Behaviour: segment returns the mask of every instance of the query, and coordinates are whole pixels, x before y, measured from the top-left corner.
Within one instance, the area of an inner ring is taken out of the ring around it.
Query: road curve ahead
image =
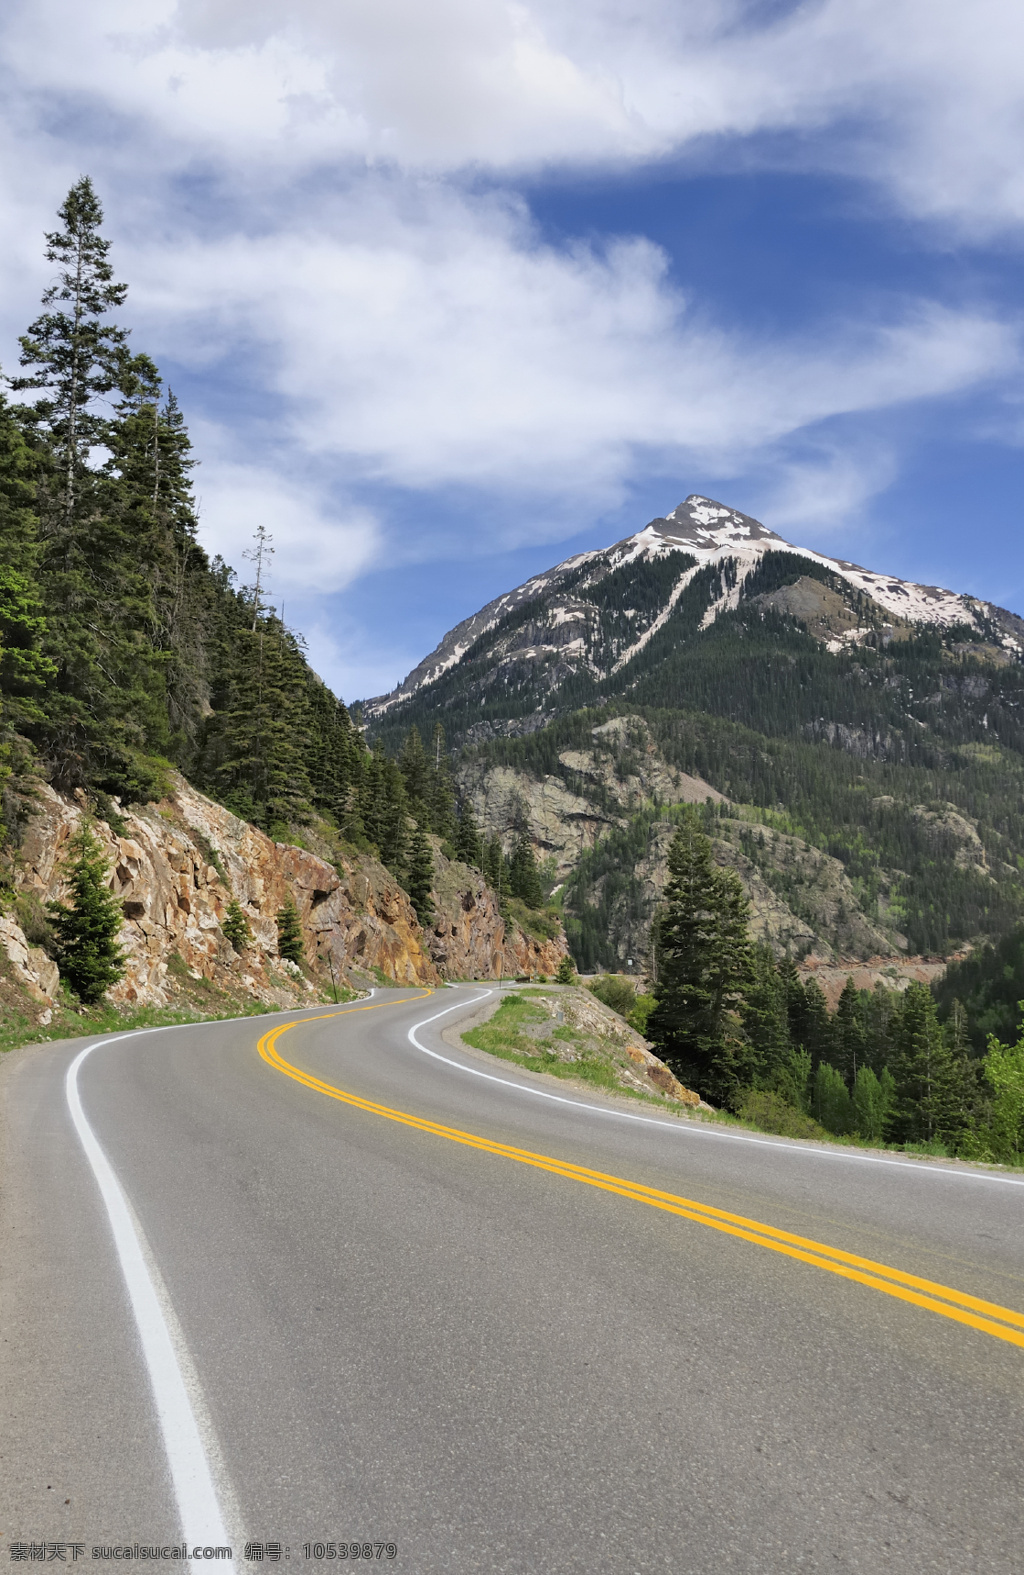
[[[0,1079],[4,1123],[0,1527],[7,1542],[92,1547],[184,1546],[198,1571],[204,1547],[230,1546],[238,1569],[248,1542],[311,1574],[364,1555],[409,1575],[587,1575],[791,1570],[1015,1575],[1024,1568],[1024,1190],[1019,1178],[809,1147],[691,1124],[636,1103],[580,1094],[451,1044],[442,1036],[485,994],[485,987],[380,993],[355,1006],[36,1047],[12,1054]]]

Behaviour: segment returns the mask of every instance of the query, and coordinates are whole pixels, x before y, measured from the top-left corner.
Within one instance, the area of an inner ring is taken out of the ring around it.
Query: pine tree
[[[432,888],[434,873],[432,848],[426,833],[418,828],[412,835],[409,845],[406,888],[420,924],[425,927],[430,924],[434,916],[434,904],[432,898]]]
[[[455,794],[451,776],[444,729],[439,721],[434,727],[429,761],[429,776],[427,790],[427,805],[430,827],[434,834],[451,844],[457,835],[458,823],[455,807]]]
[[[943,1108],[951,1078],[951,1057],[942,1027],[938,1020],[935,1001],[929,989],[916,981],[910,984],[904,996],[896,1035],[895,1054],[891,1069],[896,1087],[896,1101],[890,1124],[890,1133],[898,1141],[932,1141],[939,1137],[942,1124]]]
[[[749,1048],[742,1035],[737,1010],[750,973],[750,949],[747,937],[748,904],[735,872],[715,865],[710,841],[700,829],[698,817],[690,812],[680,823],[668,855],[669,880],[666,885],[659,924],[659,980],[655,991],[657,1003],[648,1020],[647,1032],[663,1058],[684,1084],[719,1102],[735,1097],[739,1088],[749,1082],[752,1069]]]
[[[567,954],[560,960],[555,976],[555,982],[562,985],[575,985],[578,981],[576,970],[571,956]]]
[[[173,392],[164,397],[159,372],[148,356],[137,355],[128,362],[122,385],[125,393],[108,428],[105,506],[120,536],[118,593],[122,621],[133,629],[134,695],[131,703],[136,713],[145,712],[146,743],[149,748],[168,753],[187,770],[193,766],[210,695],[210,673],[204,626],[211,613],[208,562],[196,539],[198,526],[191,489],[191,443]]]
[[[278,935],[278,950],[281,957],[301,966],[305,960],[304,941],[300,918],[292,895],[290,892],[276,916]]]
[[[508,882],[507,867],[500,839],[496,832],[488,842],[485,851],[482,871],[488,884],[496,891],[500,902],[508,893]]]
[[[894,1053],[893,1032],[900,1016],[900,1004],[898,994],[879,982],[865,1001],[862,1016],[864,1035],[864,1052],[867,1062],[879,1077]]]
[[[24,729],[31,723],[42,719],[40,704],[46,688],[56,673],[55,665],[42,651],[47,629],[37,574],[39,558],[38,519],[35,511],[37,462],[11,409],[0,390],[0,726],[5,732],[12,727]]]
[[[408,803],[403,775],[397,764],[378,747],[366,756],[362,766],[358,796],[359,813],[368,839],[376,849],[379,858],[392,873],[399,876],[405,867],[408,842]]]
[[[107,885],[109,867],[101,845],[88,828],[83,826],[68,847],[74,858],[69,873],[71,908],[54,901],[48,905],[53,930],[55,934],[57,960],[62,974],[84,1003],[93,1005],[124,973],[124,956],[116,942],[124,920],[121,904]]]
[[[279,840],[288,837],[290,824],[307,816],[312,792],[307,773],[304,739],[308,725],[307,673],[295,640],[274,616],[259,616],[255,633],[250,629],[251,605],[242,600],[237,607],[238,617],[229,642],[229,652],[220,680],[216,710],[208,728],[202,770],[203,779],[211,783],[226,806]]]
[[[381,828],[380,859],[392,873],[400,877],[407,863],[409,844],[409,806],[402,772],[395,761],[382,756],[382,780],[383,792],[381,810]]]
[[[510,895],[523,902],[528,908],[537,909],[543,907],[543,891],[532,848],[524,834],[517,838],[509,863],[508,879]]]
[[[40,582],[47,614],[47,653],[57,666],[42,719],[32,730],[57,786],[94,785],[132,797],[146,797],[155,789],[160,772],[146,756],[165,742],[166,724],[161,663],[151,647],[156,618],[145,531],[140,535],[131,500],[131,481],[122,475],[116,454],[125,407],[110,416],[106,396],[151,384],[156,373],[150,362],[128,356],[126,330],[102,320],[125,299],[126,287],[114,282],[101,229],[102,210],[88,178],[73,186],[60,211],[63,228],[47,236],[47,260],[60,264],[57,279],[42,297],[47,310],[22,338],[22,364],[29,372],[13,385],[42,395],[24,411],[39,444]],[[98,470],[90,462],[90,455],[103,446],[114,456]]]
[[[481,869],[484,861],[484,848],[480,832],[468,802],[463,805],[457,828],[455,845],[458,856],[463,862]]]
[[[251,929],[246,916],[237,899],[230,900],[221,928],[225,938],[237,953],[241,953],[249,946],[252,937]]]
[[[849,976],[840,996],[833,1019],[833,1033],[835,1065],[850,1086],[855,1083],[859,1069],[865,1062],[865,1037],[862,1025],[860,993],[856,988]]]
[[[788,975],[777,968],[770,947],[762,943],[752,947],[750,977],[744,990],[741,1016],[745,1032],[753,1050],[756,1082],[762,1087],[774,1087],[779,1071],[787,1066],[790,1050],[787,991]]]
[[[405,790],[413,814],[422,813],[428,807],[430,779],[430,765],[418,729],[414,726],[409,729],[398,758],[398,762],[404,780]]]
[[[74,528],[84,515],[90,492],[89,452],[106,441],[108,422],[97,401],[122,385],[128,360],[126,331],[101,319],[124,302],[128,287],[115,282],[107,256],[110,244],[99,234],[104,213],[89,178],[83,176],[70,190],[59,211],[63,229],[46,234],[46,261],[59,264],[58,280],[43,293],[43,306],[58,308],[40,315],[22,338],[22,365],[33,370],[14,385],[44,394],[31,408],[49,436],[56,464],[53,485],[57,505],[50,522],[57,556],[70,559],[74,552]]]

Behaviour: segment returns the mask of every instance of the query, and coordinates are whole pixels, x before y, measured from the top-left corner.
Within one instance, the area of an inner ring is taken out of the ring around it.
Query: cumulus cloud
[[[767,133],[795,133],[805,164],[855,169],[916,215],[991,230],[1024,219],[1024,185],[1019,156],[1024,80],[1024,12],[1010,0],[975,0],[970,7],[940,0],[818,0],[762,19],[739,0],[636,0],[628,7],[605,0],[583,7],[570,0],[437,0],[428,8],[413,0],[112,0],[81,6],[65,0],[23,0],[9,18],[5,51],[10,68],[39,107],[54,96],[129,122],[121,134],[145,140],[152,169],[189,155],[241,165],[263,176],[348,159],[392,161],[403,169],[446,171],[473,166],[517,170],[549,163],[643,160]]]

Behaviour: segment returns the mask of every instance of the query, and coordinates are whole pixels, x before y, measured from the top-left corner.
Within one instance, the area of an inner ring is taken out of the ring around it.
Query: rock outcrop
[[[499,910],[496,895],[476,869],[460,862],[450,862],[436,847],[434,884],[435,918],[425,937],[428,954],[445,979],[512,978],[521,975],[554,974],[567,951],[564,934],[560,927],[554,935],[528,934],[516,923],[506,923]]]
[[[472,757],[458,766],[458,782],[485,836],[498,835],[507,840],[510,829],[527,832],[540,858],[552,860],[556,878],[561,881],[575,866],[584,851],[593,847],[610,828],[625,825],[631,815],[655,802],[660,804],[726,802],[725,797],[708,783],[667,763],[657,748],[644,719],[625,715],[593,728],[591,748],[563,749],[558,758],[560,773],[538,778],[512,767],[485,765]]]
[[[438,856],[437,916],[433,929],[422,929],[406,893],[389,872],[372,857],[340,856],[332,863],[307,850],[275,841],[175,778],[173,793],[159,804],[117,811],[114,827],[104,821],[91,822],[110,864],[110,885],[121,901],[125,918],[119,942],[126,959],[124,976],[107,994],[115,1004],[162,1006],[204,985],[230,999],[254,999],[276,1007],[307,999],[332,982],[359,985],[380,978],[407,985],[438,985],[445,977],[491,977],[554,971],[565,952],[564,937],[534,939],[501,918],[494,895],[476,871]],[[14,874],[19,907],[44,917],[46,902],[65,898],[69,844],[88,812],[84,795],[69,799],[38,783],[34,809],[22,837]],[[0,939],[13,981],[44,1010],[51,1006],[59,983],[58,969],[44,950],[31,944],[13,915],[0,916]],[[279,957],[276,914],[291,894],[304,931],[306,971]],[[222,926],[231,900],[238,901],[251,930],[251,943],[239,954],[225,938]]]

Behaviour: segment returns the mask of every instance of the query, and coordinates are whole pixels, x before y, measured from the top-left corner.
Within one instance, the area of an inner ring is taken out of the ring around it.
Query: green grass
[[[0,1027],[0,1053],[31,1043],[40,1043],[105,1033],[262,1015],[276,1009],[259,1002],[250,1002],[219,1011],[203,1012],[171,1007],[145,1007],[123,1012],[107,1004],[77,1012],[69,1008],[58,1008],[51,1023],[44,1028],[17,1011],[6,1011]]]
[[[587,1048],[585,1038],[567,1025],[555,1025],[548,1014],[532,1003],[532,998],[545,996],[547,992],[535,989],[519,991],[504,997],[494,1015],[484,1024],[462,1034],[463,1041],[470,1046],[530,1070],[542,1072],[564,1080],[580,1080],[593,1086],[673,1110],[678,1108],[667,1099],[624,1086],[616,1074],[616,1064],[611,1055]],[[578,1059],[566,1060],[545,1046],[545,1040],[578,1047]],[[524,1031],[527,1025],[540,1025],[551,1024],[551,1032],[540,1039]]]
[[[492,1018],[486,1024],[462,1034],[463,1040],[471,1046],[526,1068],[566,1079],[576,1078],[609,1090],[622,1091],[611,1067],[602,1059],[582,1052],[577,1059],[566,1061],[553,1051],[546,1049],[542,1041],[523,1032],[523,1025],[550,1022],[549,1016],[520,995],[505,997]],[[557,1036],[563,1043],[582,1044],[581,1038],[570,1030],[563,1029]]]

